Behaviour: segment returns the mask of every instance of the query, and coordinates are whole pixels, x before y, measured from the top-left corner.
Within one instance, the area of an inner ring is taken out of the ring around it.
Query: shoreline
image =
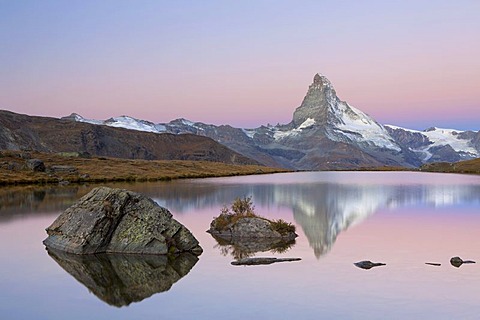
[[[0,186],[57,185],[92,183],[139,182],[150,182],[220,177],[252,175],[295,172],[299,171],[256,165],[229,164],[218,162],[182,160],[157,160],[127,159],[103,157],[83,157],[77,153],[49,153],[14,151],[0,151]],[[426,164],[419,168],[407,168],[390,166],[362,168],[347,170],[338,170],[358,172],[362,171],[383,172],[401,171],[420,172],[468,174],[480,175],[480,158],[454,163],[438,163]],[[28,167],[27,162],[34,159],[41,160],[45,167],[41,172]]]
[[[206,178],[277,173],[293,172],[291,170],[255,165],[228,164],[220,162],[177,160],[158,160],[126,159],[102,157],[81,157],[74,153],[65,154],[13,151],[0,151],[0,186],[31,185],[60,185],[90,183],[125,182],[146,182],[167,181],[181,179]],[[27,161],[37,159],[42,161],[44,168],[39,171],[28,167]]]

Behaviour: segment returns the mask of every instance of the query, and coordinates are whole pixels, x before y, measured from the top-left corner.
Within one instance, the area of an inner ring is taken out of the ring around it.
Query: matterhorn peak
[[[299,125],[309,118],[319,120],[319,118],[325,118],[325,114],[329,106],[335,105],[338,99],[335,91],[330,81],[323,75],[316,73],[313,79],[313,83],[310,85],[306,95],[300,107],[297,108],[294,113],[293,121],[295,125]]]
[[[312,85],[309,87],[312,87],[314,89],[318,89],[327,88],[330,90],[334,90],[332,85],[331,83],[326,76],[322,75],[323,74],[316,73],[314,77]]]

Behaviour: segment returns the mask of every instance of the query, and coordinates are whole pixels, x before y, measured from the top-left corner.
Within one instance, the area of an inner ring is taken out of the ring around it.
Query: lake
[[[301,319],[478,319],[480,311],[480,176],[466,175],[400,172],[302,172],[294,173],[147,183],[112,185],[145,194],[166,208],[196,236],[204,250],[198,261],[189,259],[170,261],[161,257],[105,256],[77,258],[66,255],[49,255],[41,242],[47,237],[44,229],[52,223],[61,212],[94,186],[0,188],[0,314],[2,319],[284,319],[292,318]],[[296,243],[288,247],[255,253],[247,248],[219,243],[206,232],[213,217],[218,215],[222,206],[242,196],[252,196],[257,213],[268,218],[283,219],[296,224],[298,236]],[[279,257],[300,257],[301,261],[258,266],[234,266],[230,264],[238,256]],[[354,263],[364,259],[387,264],[367,270],[356,267]],[[450,258],[455,256],[479,262],[455,267],[450,264]],[[441,266],[426,265],[438,262]]]

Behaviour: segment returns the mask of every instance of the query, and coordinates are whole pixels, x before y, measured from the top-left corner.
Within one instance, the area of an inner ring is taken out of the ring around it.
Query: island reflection
[[[189,253],[183,253],[174,257],[169,257],[162,255],[133,255],[111,254],[79,255],[66,253],[51,249],[47,249],[49,256],[78,281],[88,288],[91,292],[101,300],[112,306],[120,307],[127,306],[133,302],[139,302],[157,293],[168,291],[172,285],[188,274],[199,258]]]
[[[225,256],[230,255],[236,260],[252,257],[259,252],[284,253],[293,247],[296,243],[295,239],[288,241],[284,241],[281,239],[259,238],[251,239],[233,239],[227,240],[211,235],[217,242],[216,248],[220,250],[221,254]]]

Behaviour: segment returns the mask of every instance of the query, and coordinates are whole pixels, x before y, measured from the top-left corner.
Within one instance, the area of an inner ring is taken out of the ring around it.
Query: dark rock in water
[[[198,242],[188,229],[172,218],[172,214],[166,209],[161,207],[152,200],[142,195],[130,191],[105,187],[100,187],[94,189],[65,211],[47,228],[48,238],[44,240],[44,244],[49,248],[77,254],[108,253],[166,254],[173,254],[183,252],[190,252],[198,256],[203,252]]]
[[[463,264],[463,260],[459,257],[452,257],[450,260],[451,265],[458,268],[459,267]]]
[[[26,163],[27,168],[35,172],[45,172],[45,168],[46,169],[43,161],[38,159],[29,159],[31,160],[27,160]]]
[[[232,265],[237,265],[235,266],[242,265],[268,265],[273,263],[282,262],[300,261],[302,259],[300,258],[285,258],[263,257],[256,257],[254,258],[246,258],[231,262]]]
[[[354,265],[360,268],[365,269],[370,269],[374,267],[380,266],[384,266],[387,264],[383,263],[374,263],[370,261],[362,261],[354,263]]]
[[[458,268],[459,267],[464,264],[469,264],[476,263],[475,261],[469,260],[462,260],[460,257],[456,256],[457,257],[452,257],[450,260],[451,265]]]
[[[157,293],[168,291],[172,285],[188,274],[199,259],[194,255],[189,253],[182,253],[178,255],[161,255],[109,254],[79,255],[48,249],[49,254],[60,266],[100,299],[110,305],[118,307],[126,306],[133,302],[139,302]]]
[[[426,265],[437,266],[441,266],[441,264],[439,263],[434,263],[429,262],[425,263]]]
[[[217,223],[217,219],[213,220],[208,231],[206,231],[217,237],[224,239],[255,239],[259,238],[282,239],[286,241],[294,239],[298,236],[295,232],[280,233],[274,229],[272,221],[259,217],[243,217],[240,218],[232,224],[218,228]]]

